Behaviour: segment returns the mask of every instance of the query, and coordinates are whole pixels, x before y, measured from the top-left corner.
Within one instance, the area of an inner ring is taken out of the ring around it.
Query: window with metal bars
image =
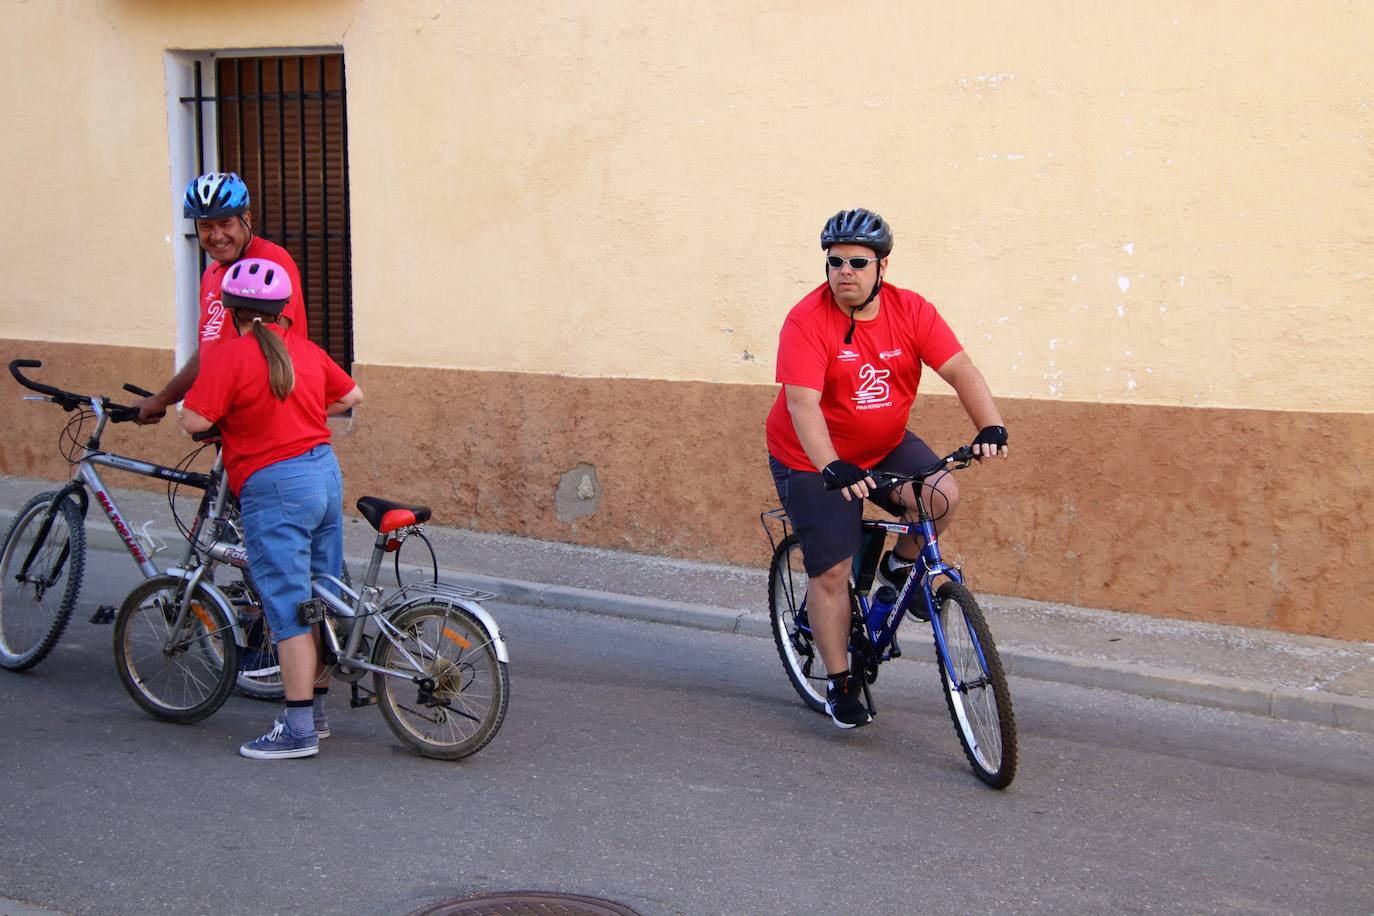
[[[253,231],[287,249],[300,270],[311,338],[351,372],[353,342],[346,94],[343,54],[220,58],[214,61],[214,93],[206,95],[201,62],[194,63],[194,96],[182,100],[195,105],[198,171],[236,171],[250,187]],[[207,163],[203,124],[205,118],[214,118],[215,162]]]

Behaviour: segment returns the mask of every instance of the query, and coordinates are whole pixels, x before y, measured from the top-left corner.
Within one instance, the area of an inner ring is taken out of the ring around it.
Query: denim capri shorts
[[[239,501],[250,572],[259,593],[275,642],[310,632],[310,627],[299,623],[298,605],[312,597],[312,576],[320,574],[341,575],[343,547],[342,477],[332,446],[323,443],[300,455],[256,470],[241,487]]]

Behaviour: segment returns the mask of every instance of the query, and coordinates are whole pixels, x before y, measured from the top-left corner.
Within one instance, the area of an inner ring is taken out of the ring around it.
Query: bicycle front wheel
[[[69,622],[80,589],[84,568],[85,540],[82,514],[73,500],[65,497],[51,513],[50,522],[44,529],[56,491],[36,495],[17,514],[0,549],[0,667],[20,672],[39,663],[55,646]]]
[[[122,683],[136,703],[153,717],[166,721],[185,724],[198,721],[218,710],[233,689],[238,667],[238,652],[230,622],[204,587],[198,585],[185,620],[179,620],[187,582],[175,576],[158,576],[141,582],[128,596],[117,613],[114,630],[114,658]]]
[[[936,645],[936,654],[948,708],[965,754],[976,775],[990,787],[1003,789],[1013,781],[1017,763],[1017,738],[1011,698],[997,649],[985,619],[972,594],[962,584],[947,582],[936,593],[936,610],[947,650],[947,656]]]
[[[468,756],[484,748],[494,737],[504,720],[509,700],[508,668],[497,656],[492,636],[477,618],[461,608],[435,602],[404,609],[388,622],[399,632],[399,636],[387,629],[378,635],[373,655],[374,664],[411,673],[425,682],[379,674],[374,675],[374,689],[384,719],[401,741],[423,756],[451,760]]]
[[[770,621],[777,651],[792,685],[807,706],[819,712],[825,711],[828,676],[825,666],[812,638],[806,616],[806,601],[808,578],[803,563],[803,555],[795,534],[789,534],[778,544],[771,562],[769,577],[769,599]]]

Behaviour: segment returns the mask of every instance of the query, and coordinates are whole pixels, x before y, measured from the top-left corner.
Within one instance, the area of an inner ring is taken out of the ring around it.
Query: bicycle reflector
[[[443,627],[441,633],[450,641],[460,646],[464,649],[471,649],[471,642],[450,627]]]

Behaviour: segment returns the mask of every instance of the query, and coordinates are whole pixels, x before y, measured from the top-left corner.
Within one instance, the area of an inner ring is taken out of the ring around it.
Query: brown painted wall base
[[[1374,449],[1374,419],[1367,415],[1180,408],[1005,399],[1000,402],[1011,432],[1014,458],[962,475],[960,518],[944,542],[982,591],[1160,615],[1355,639],[1374,640],[1374,476],[1359,458]],[[678,557],[763,566],[768,556],[757,513],[776,503],[766,465],[762,425],[774,387],[456,371],[357,365],[354,372],[367,397],[350,431],[336,438],[350,500],[367,493],[432,504],[436,523]],[[171,375],[168,351],[5,341],[4,353],[46,360],[40,376],[64,387],[115,392],[124,380],[152,387]],[[54,447],[63,417],[55,407],[2,399],[0,473],[62,477],[66,470]],[[953,397],[922,396],[912,425],[937,449],[953,447],[969,436],[968,421]],[[156,429],[114,428],[106,447],[163,461],[189,452],[191,443],[166,422]]]

